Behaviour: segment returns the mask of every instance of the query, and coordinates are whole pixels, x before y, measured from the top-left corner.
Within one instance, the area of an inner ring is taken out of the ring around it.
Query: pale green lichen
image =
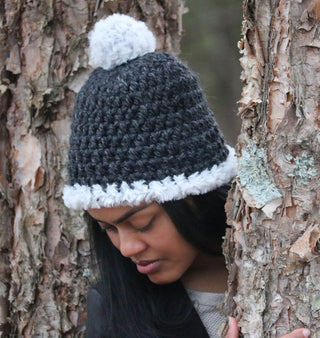
[[[82,276],[85,277],[90,277],[90,270],[87,268],[83,269],[83,271]]]
[[[288,175],[289,177],[293,177],[296,179],[297,185],[307,185],[309,181],[309,179],[313,177],[318,175],[318,171],[314,168],[314,158],[309,156],[306,152],[300,156],[296,157],[294,157],[290,154],[286,155],[286,159],[289,161],[293,161],[295,162],[295,166],[293,172],[293,173]]]
[[[266,165],[267,159],[266,154],[264,149],[257,147],[255,143],[250,143],[246,148],[242,150],[242,155],[239,160],[239,168],[238,175],[242,186],[246,187],[256,202],[262,205],[262,206],[273,200],[282,197],[279,191],[271,180],[266,170]]]
[[[313,298],[311,302],[311,307],[313,312],[315,312],[320,310],[320,296],[319,294],[315,294],[313,297]]]

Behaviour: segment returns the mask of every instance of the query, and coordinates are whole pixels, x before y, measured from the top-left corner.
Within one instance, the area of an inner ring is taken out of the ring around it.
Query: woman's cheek
[[[113,245],[118,249],[120,248],[120,244],[119,237],[116,233],[108,232],[110,233],[106,233],[106,234],[109,238]]]

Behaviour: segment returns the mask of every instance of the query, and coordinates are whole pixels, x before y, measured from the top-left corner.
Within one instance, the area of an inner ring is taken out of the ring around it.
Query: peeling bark
[[[315,0],[296,1],[282,0],[273,1],[257,0],[244,0],[243,38],[240,43],[243,87],[242,96],[239,102],[239,114],[242,119],[242,130],[238,140],[239,172],[227,201],[228,222],[232,227],[232,231],[228,233],[224,248],[229,270],[229,292],[225,308],[237,317],[244,337],[279,337],[299,327],[308,327],[314,337],[320,337],[320,253],[319,249],[320,237],[320,186],[319,182],[320,164],[320,43],[319,2]]]
[[[157,37],[157,48],[178,53],[181,34],[181,20],[184,8],[181,0],[124,1],[83,1],[63,1],[57,0],[31,1],[6,0],[0,3],[0,66],[1,70],[0,99],[0,247],[0,336],[6,336],[10,334],[27,337],[43,336],[50,337],[84,336],[86,312],[86,295],[89,278],[89,251],[87,235],[81,214],[65,209],[61,197],[62,189],[67,180],[66,168],[72,106],[77,92],[90,73],[86,51],[87,33],[97,19],[116,12],[125,13],[146,21]]]

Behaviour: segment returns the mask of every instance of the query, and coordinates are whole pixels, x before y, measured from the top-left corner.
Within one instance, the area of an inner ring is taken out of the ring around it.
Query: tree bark
[[[83,0],[77,1],[36,1],[3,0],[0,4],[0,72],[1,76],[0,95],[0,209],[0,332],[1,336],[15,335],[27,337],[43,336],[47,337],[70,336],[83,336],[85,328],[87,287],[90,279],[89,248],[86,231],[81,214],[65,209],[61,196],[63,187],[67,180],[66,168],[72,106],[77,92],[90,73],[86,49],[88,32],[97,19],[116,12],[125,13],[147,22],[157,38],[157,48],[178,53],[181,34],[181,19],[184,9],[182,0],[120,1]]]
[[[320,162],[320,76],[319,1],[313,0],[300,1],[280,0],[244,0],[243,38],[240,42],[243,87],[242,96],[239,102],[239,114],[242,119],[241,135],[238,140],[239,171],[227,201],[228,222],[232,227],[224,246],[229,272],[229,293],[226,303],[227,311],[237,317],[244,337],[279,337],[299,327],[310,328],[313,337],[320,337],[320,208],[320,186],[319,182]]]

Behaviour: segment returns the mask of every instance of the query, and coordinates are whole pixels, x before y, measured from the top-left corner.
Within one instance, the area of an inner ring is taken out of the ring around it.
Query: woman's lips
[[[149,274],[153,273],[158,269],[159,269],[161,263],[160,260],[152,260],[154,261],[146,260],[143,260],[135,262],[138,271],[143,274]]]

